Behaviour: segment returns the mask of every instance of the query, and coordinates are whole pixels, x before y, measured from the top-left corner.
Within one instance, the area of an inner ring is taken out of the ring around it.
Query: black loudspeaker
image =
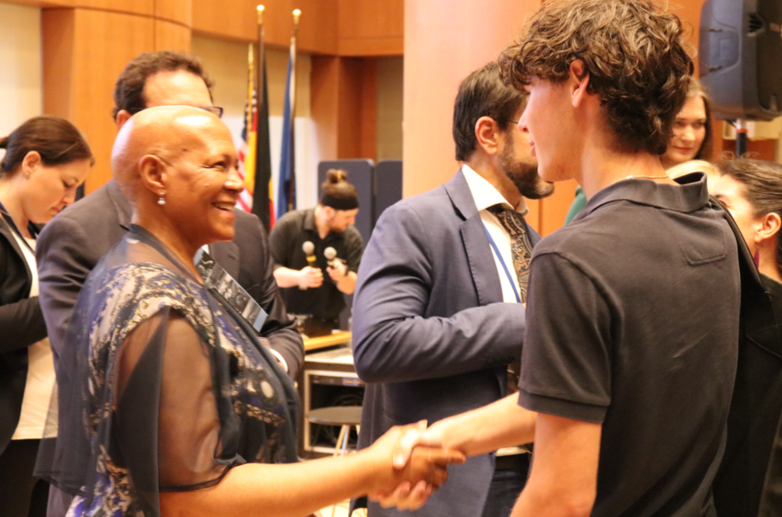
[[[398,201],[402,199],[403,178],[402,173],[402,160],[385,160],[378,163],[375,170],[375,194],[374,211],[372,225],[374,227],[383,211]]]
[[[700,68],[700,78],[710,95],[714,114],[719,119],[747,119],[770,120],[782,114],[782,67],[779,62],[782,55],[782,0],[706,0],[701,11],[699,56]]]

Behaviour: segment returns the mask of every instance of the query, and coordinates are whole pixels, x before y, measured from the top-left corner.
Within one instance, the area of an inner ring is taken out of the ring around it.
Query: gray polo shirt
[[[710,488],[724,448],[725,430],[736,367],[739,323],[740,283],[736,240],[721,210],[709,204],[704,174],[684,176],[680,187],[641,179],[623,180],[598,192],[574,221],[540,242],[534,250],[531,268],[526,336],[522,356],[519,405],[547,414],[603,424],[594,516],[697,515],[711,504]]]

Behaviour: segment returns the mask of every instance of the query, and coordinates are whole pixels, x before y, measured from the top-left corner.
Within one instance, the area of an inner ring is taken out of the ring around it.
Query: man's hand
[[[401,509],[416,509],[422,506],[434,490],[446,481],[448,474],[446,468],[450,463],[463,463],[466,459],[462,453],[439,448],[439,444],[428,440],[422,436],[427,422],[423,421],[417,424],[392,428],[371,446],[370,450],[382,457],[381,464],[388,464],[387,468],[383,473],[377,487],[369,496],[373,501],[379,501],[383,507],[397,506]],[[396,456],[402,441],[418,445],[409,453],[408,460],[400,467],[392,466],[397,460]]]
[[[334,259],[330,264],[327,269],[327,271],[331,279],[336,283],[340,282],[347,274],[348,270],[347,264],[342,261],[338,259]]]
[[[306,267],[299,271],[299,288],[303,290],[310,288],[316,288],[321,286],[323,282],[323,274],[321,268],[315,268],[307,265]]]

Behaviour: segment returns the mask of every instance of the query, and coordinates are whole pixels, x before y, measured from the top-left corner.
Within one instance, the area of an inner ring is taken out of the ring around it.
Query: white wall
[[[194,34],[192,41],[192,53],[200,57],[207,73],[214,81],[213,95],[215,104],[225,109],[223,119],[231,131],[238,146],[243,125],[244,109],[247,97],[247,44],[230,42]],[[310,115],[310,89],[311,61],[308,55],[299,54],[297,61],[297,106],[295,127],[297,208],[309,208],[317,204],[317,165],[320,159],[317,153],[314,125]],[[288,51],[267,49],[267,69],[270,116],[270,139],[273,177],[274,199],[277,200],[280,153],[282,134],[282,116],[288,60]]]
[[[40,9],[0,3],[0,74],[0,98],[2,102],[0,109],[0,136],[5,136],[29,118],[42,113],[42,63]]]

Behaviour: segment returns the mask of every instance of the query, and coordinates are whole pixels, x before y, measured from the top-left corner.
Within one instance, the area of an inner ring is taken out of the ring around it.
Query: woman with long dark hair
[[[84,181],[94,161],[89,145],[76,127],[64,119],[50,116],[31,118],[5,138],[0,138],[0,149],[5,149],[0,180],[0,327],[2,334],[0,341],[0,502],[0,516],[26,517],[30,515],[45,515],[48,489],[44,482],[33,478],[33,468],[39,444],[42,437],[51,393],[55,380],[52,353],[48,343],[46,327],[37,297],[38,285],[35,248],[38,225],[45,223],[74,201],[77,189]]]

